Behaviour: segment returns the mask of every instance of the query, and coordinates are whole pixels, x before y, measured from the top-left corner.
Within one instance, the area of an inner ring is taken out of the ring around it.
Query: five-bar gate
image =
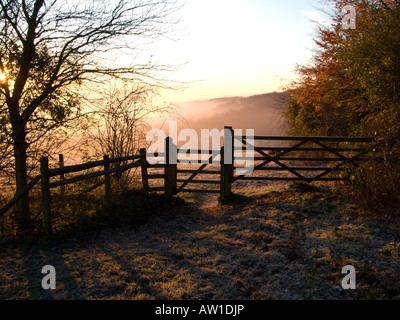
[[[350,166],[358,168],[359,162],[364,160],[363,156],[373,148],[373,138],[347,137],[299,137],[277,136],[255,136],[250,139],[246,136],[236,135],[232,127],[225,127],[225,132],[229,133],[230,137],[225,136],[225,145],[219,150],[179,150],[170,137],[166,139],[165,150],[164,154],[159,154],[164,160],[164,164],[150,165],[142,171],[143,185],[146,191],[164,191],[166,195],[171,196],[182,192],[217,193],[224,197],[230,196],[233,183],[240,180],[303,181],[309,183],[315,181],[337,181],[346,180],[348,176],[338,174]],[[237,170],[241,168],[243,161],[252,162],[251,174],[237,174]],[[149,187],[147,182],[151,179],[163,179],[164,186]],[[189,161],[180,159],[179,155],[188,153],[198,156]],[[163,172],[151,175],[147,173],[147,168],[163,168]],[[230,161],[225,161],[226,155],[231,153]],[[207,154],[207,159],[199,156]],[[250,149],[253,155],[248,155]]]

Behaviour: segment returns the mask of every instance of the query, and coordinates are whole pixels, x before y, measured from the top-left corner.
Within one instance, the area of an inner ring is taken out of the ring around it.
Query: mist
[[[274,92],[246,97],[230,97],[188,102],[179,104],[179,113],[181,117],[177,119],[178,125],[178,132],[183,129],[189,128],[195,130],[200,137],[201,129],[218,129],[220,132],[226,126],[230,126],[234,129],[241,129],[244,136],[246,133],[246,129],[254,129],[255,135],[270,136],[287,136],[289,127],[287,122],[285,104],[289,97],[288,93],[284,92]],[[168,134],[168,121],[167,120],[161,128]],[[276,146],[273,142],[269,146]],[[282,141],[277,143],[282,145]]]

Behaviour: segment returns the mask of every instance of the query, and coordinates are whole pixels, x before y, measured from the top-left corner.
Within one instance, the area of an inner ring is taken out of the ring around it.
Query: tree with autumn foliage
[[[374,198],[381,208],[390,207],[389,201],[395,207],[400,205],[400,199],[398,195],[400,176],[395,176],[398,171],[400,156],[400,4],[397,0],[360,0],[356,1],[332,0],[335,8],[330,26],[319,26],[317,38],[315,42],[317,48],[311,64],[298,68],[299,80],[290,86],[291,99],[288,103],[288,114],[293,132],[297,134],[314,135],[376,136],[378,145],[370,157],[376,159],[363,165],[355,179],[359,193],[363,191],[366,198]],[[344,28],[343,23],[346,13],[344,9],[349,4],[356,9],[356,28]],[[367,174],[364,167],[368,167]]]

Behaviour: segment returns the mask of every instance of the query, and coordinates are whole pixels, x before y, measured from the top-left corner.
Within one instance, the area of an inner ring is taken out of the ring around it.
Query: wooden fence
[[[259,136],[251,137],[251,143],[247,137],[235,135],[232,127],[225,127],[225,145],[218,150],[190,150],[178,149],[170,137],[166,137],[164,152],[156,154],[162,161],[154,164],[150,163],[146,149],[141,149],[140,154],[131,156],[111,159],[106,155],[102,160],[71,166],[64,166],[63,155],[59,156],[59,167],[50,169],[47,156],[40,160],[40,174],[31,181],[25,190],[18,192],[10,202],[0,210],[0,217],[6,213],[18,200],[40,182],[41,186],[41,199],[42,226],[45,232],[51,233],[52,229],[51,216],[51,189],[59,186],[64,193],[64,186],[81,181],[104,176],[102,181],[94,185],[92,189],[96,188],[104,184],[105,203],[110,208],[112,204],[111,175],[134,168],[141,168],[142,185],[144,192],[163,192],[168,198],[183,192],[198,192],[219,194],[221,199],[229,197],[232,192],[232,184],[239,180],[278,180],[311,182],[316,181],[333,181],[344,180],[344,177],[328,177],[330,173],[343,170],[344,166],[348,164],[357,167],[359,161],[365,160],[361,157],[372,148],[373,138],[330,137],[271,137]],[[290,173],[293,177],[235,175],[235,169],[240,168],[234,162],[254,160],[253,171],[275,172],[284,171]],[[188,164],[188,160],[181,160],[178,156],[189,152],[198,155],[207,155],[207,159],[197,159],[199,167],[195,169],[179,168]],[[256,146],[257,141],[267,142],[278,141],[289,143],[285,146]],[[103,170],[67,178],[66,175],[92,169],[100,166]],[[324,163],[325,166],[299,166],[299,162],[313,162]],[[255,151],[251,157],[236,154],[250,149]],[[189,185],[201,185],[214,186],[214,189],[193,187],[188,188]],[[306,176],[303,172],[318,172],[312,176]],[[202,176],[213,177],[215,179],[195,179]],[[153,186],[150,182],[159,180],[158,185]],[[214,165],[217,169],[205,169],[210,165]],[[324,156],[310,156],[319,152]],[[329,162],[335,165],[326,166]],[[110,168],[113,163],[118,165]],[[348,146],[338,146],[344,143]],[[354,144],[363,144],[355,147]],[[306,156],[302,155],[306,151]]]
[[[373,138],[348,137],[300,137],[258,136],[252,137],[252,144],[248,142],[246,138],[241,136],[234,136],[234,140],[238,141],[246,147],[232,145],[233,150],[243,150],[250,147],[254,149],[254,155],[251,159],[255,161],[254,172],[263,171],[267,173],[284,171],[290,173],[292,177],[278,177],[273,175],[252,177],[248,176],[240,175],[233,177],[233,181],[246,180],[305,181],[309,183],[315,181],[342,181],[348,179],[345,177],[333,177],[328,175],[334,172],[339,172],[344,171],[346,164],[356,168],[362,160],[366,159],[362,157],[373,149]],[[285,142],[289,145],[276,147],[267,146],[257,146],[256,142],[279,142],[281,143]],[[247,158],[242,156],[236,157],[235,155],[235,160],[244,160]]]
[[[40,174],[33,179],[24,190],[17,193],[10,202],[0,209],[0,217],[4,215],[7,211],[13,207],[21,197],[25,195],[36,185],[40,182],[41,188],[41,207],[42,219],[42,224],[43,230],[47,233],[51,233],[52,229],[51,216],[51,188],[61,187],[61,192],[64,193],[63,187],[66,185],[98,177],[104,176],[104,180],[92,187],[92,189],[96,188],[104,184],[105,192],[105,200],[107,207],[111,206],[112,193],[111,188],[111,175],[114,173],[123,172],[133,168],[143,166],[146,158],[141,155],[136,155],[111,159],[107,156],[104,156],[103,160],[90,162],[82,164],[69,166],[64,166],[63,155],[59,156],[59,168],[50,169],[49,164],[48,157],[44,157],[40,159]],[[92,169],[98,167],[102,167],[102,170],[95,172],[80,175],[69,178],[65,178],[67,174],[75,173],[86,170]],[[110,165],[116,163],[125,163],[133,160],[133,163],[119,165],[114,168],[110,168]],[[59,179],[54,181],[53,177],[59,177]]]

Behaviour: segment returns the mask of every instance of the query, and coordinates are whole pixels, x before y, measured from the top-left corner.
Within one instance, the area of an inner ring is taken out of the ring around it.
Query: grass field
[[[327,184],[318,187],[296,186],[271,186],[238,195],[231,203],[222,205],[203,198],[201,202],[194,196],[183,201],[177,199],[172,202],[157,197],[143,201],[132,194],[117,203],[113,211],[100,219],[94,214],[88,222],[57,233],[51,238],[35,238],[28,241],[3,241],[0,256],[0,299],[232,299],[400,299],[400,217],[366,214],[359,211],[336,194],[332,185]],[[344,290],[341,286],[344,265],[353,265],[357,271],[357,290]],[[56,290],[43,290],[41,268],[49,264],[56,268]],[[75,208],[70,204],[72,213]]]

